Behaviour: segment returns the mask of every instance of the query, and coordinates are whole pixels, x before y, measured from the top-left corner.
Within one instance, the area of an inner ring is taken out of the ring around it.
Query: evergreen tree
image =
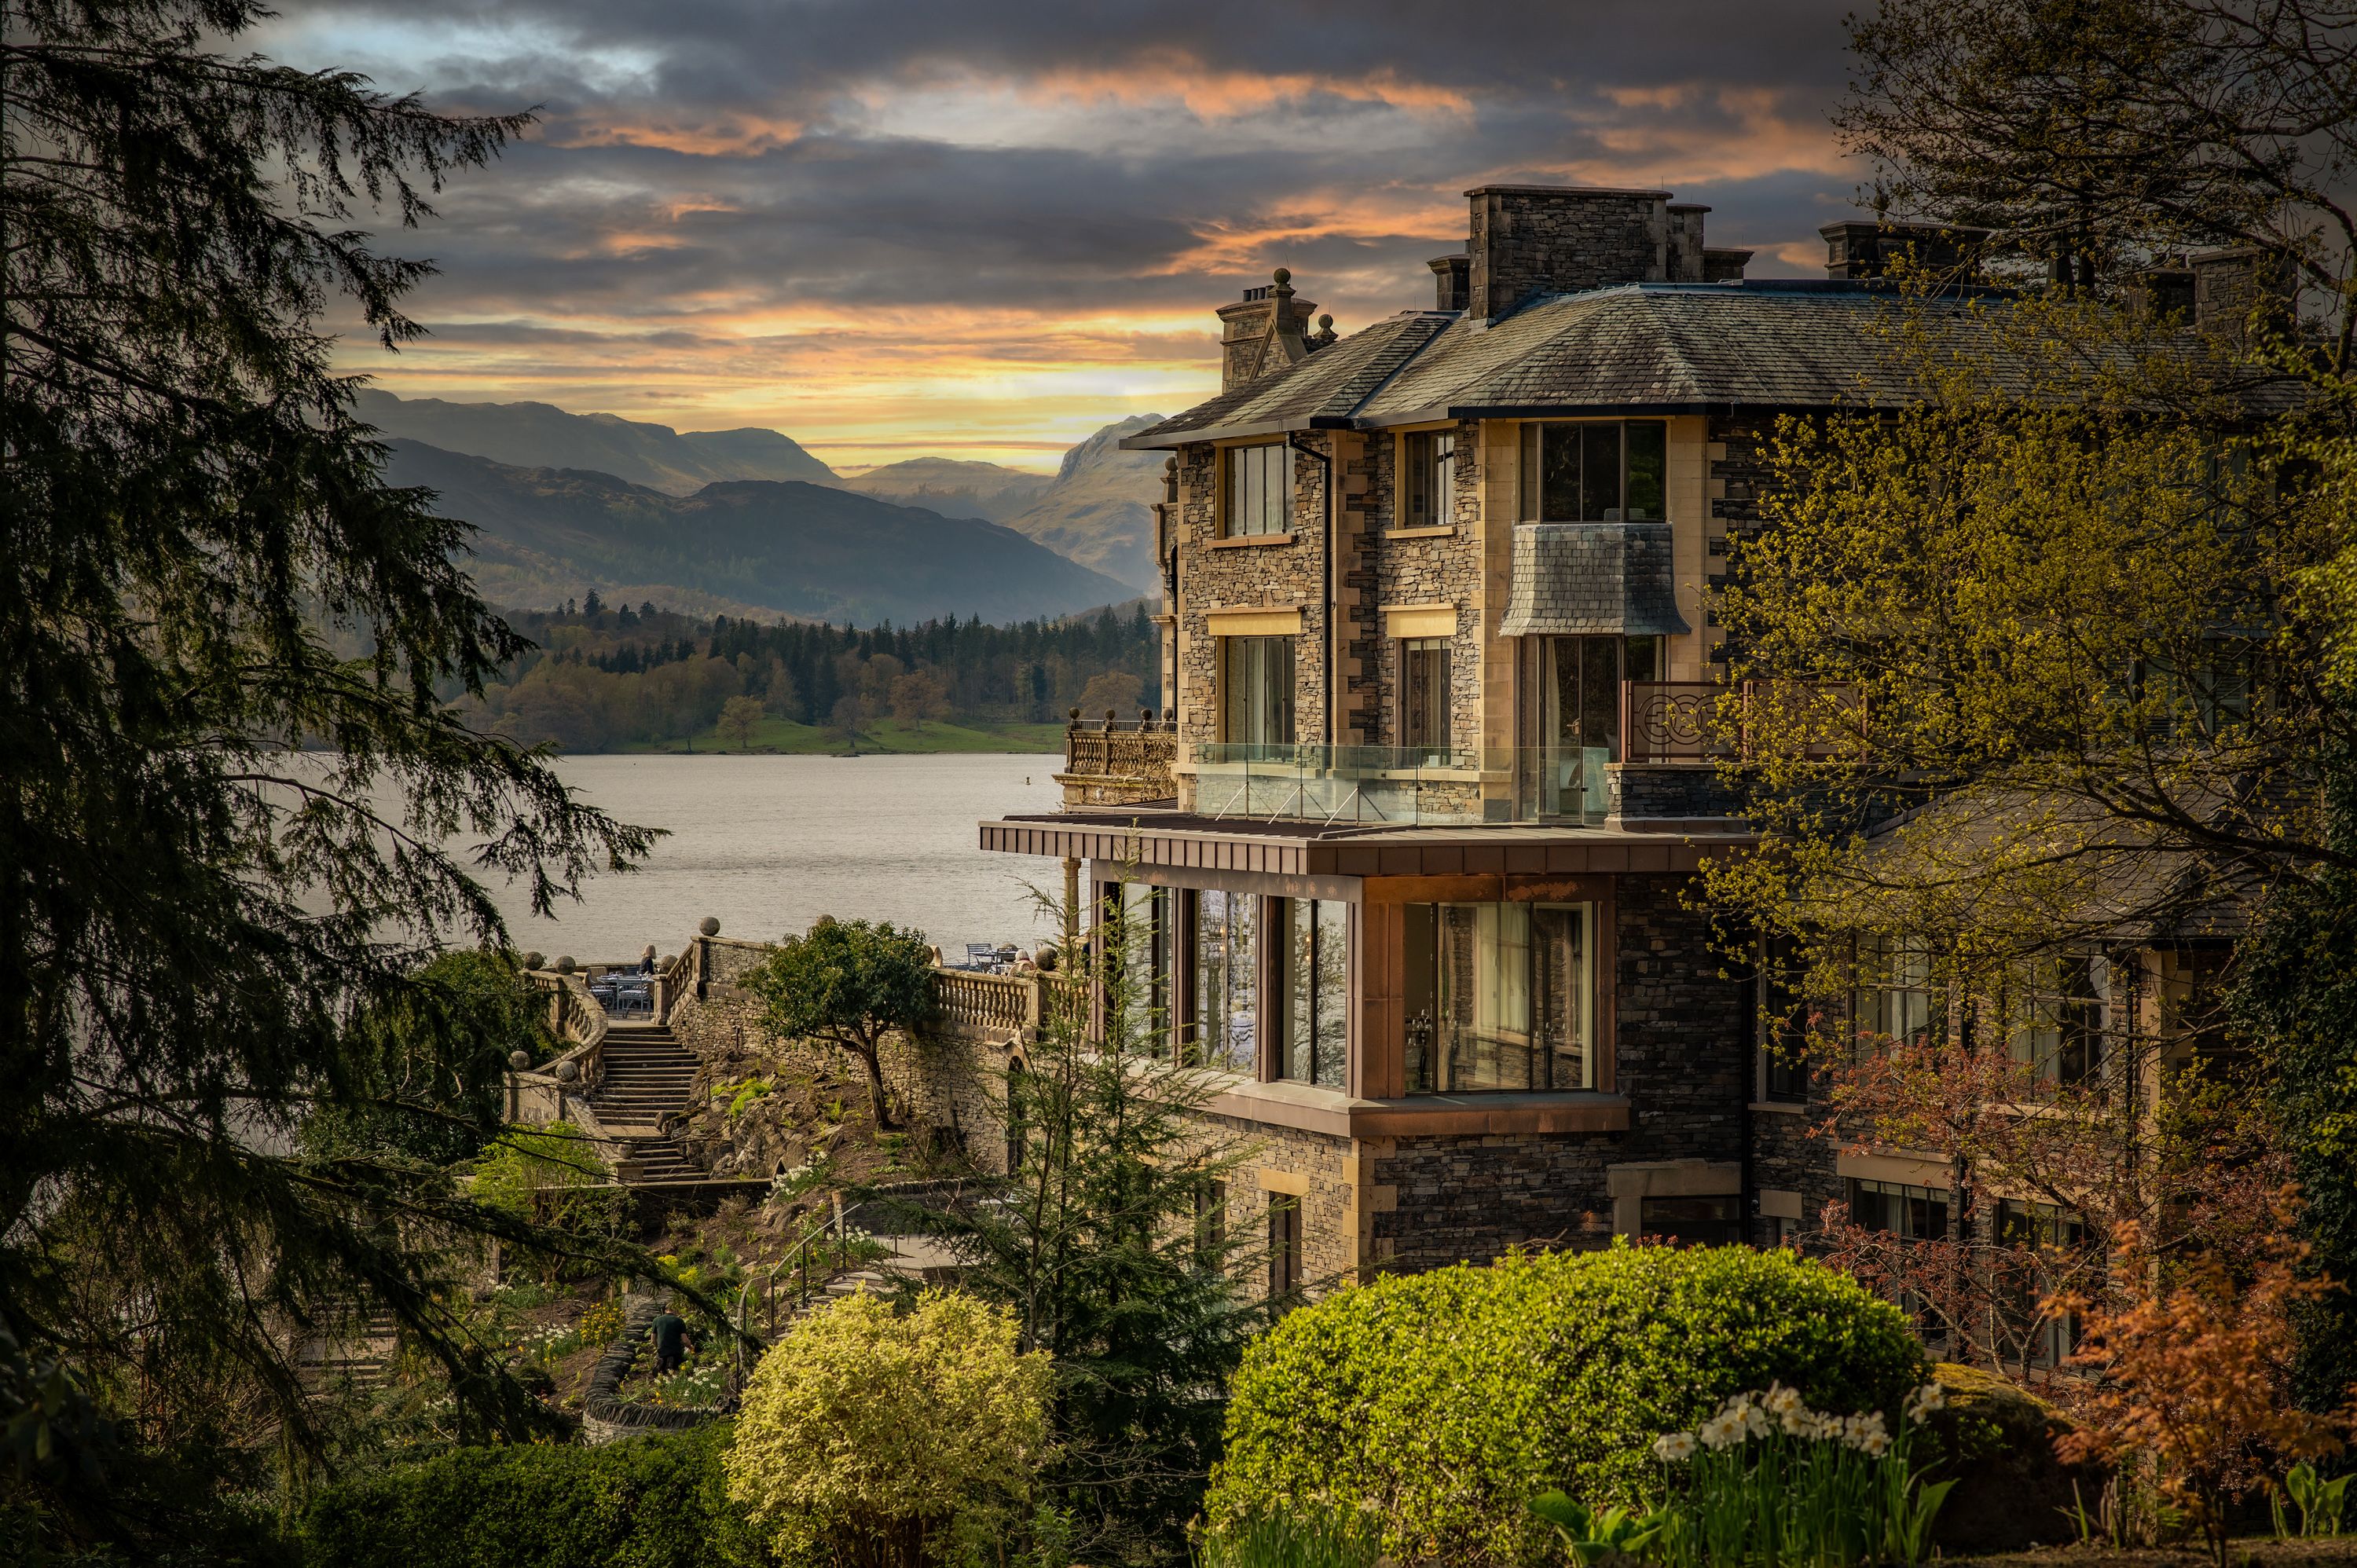
[[[350,1018],[401,1014],[420,1021],[404,1044],[428,1074],[471,1074],[500,1021],[436,1006],[416,961],[444,936],[498,948],[505,933],[479,872],[522,878],[541,911],[590,873],[641,855],[651,836],[576,803],[539,758],[462,725],[435,693],[438,682],[472,693],[526,650],[457,565],[470,530],[431,514],[426,492],[390,489],[317,318],[339,291],[388,349],[418,335],[399,302],[429,264],[381,253],[354,225],[365,209],[415,225],[447,176],[490,160],[527,116],[443,117],[344,71],[303,72],[220,50],[267,14],[249,0],[12,0],[6,7],[0,146],[0,510],[8,530],[0,604],[0,950],[13,988],[0,1044],[0,1323],[36,1361],[69,1361],[154,1450],[307,1453],[322,1438],[292,1359],[302,1332],[358,1302],[391,1312],[409,1343],[450,1375],[468,1431],[524,1433],[535,1408],[494,1369],[436,1295],[449,1241],[529,1230],[465,1201],[442,1170],[378,1152],[307,1159],[299,1133],[318,1109],[443,1115],[384,1092],[382,1051]],[[468,1105],[478,1142],[497,1125]]]
[[[1228,1380],[1265,1309],[1242,1288],[1262,1253],[1226,1216],[1226,1189],[1245,1149],[1211,1133],[1198,1112],[1214,1090],[1206,1075],[1170,1062],[1167,1013],[1152,1004],[1144,932],[1132,929],[1127,899],[1113,897],[1091,943],[1078,946],[1078,980],[1066,980],[1028,1058],[1002,1074],[1011,1170],[983,1184],[979,1197],[926,1216],[966,1262],[962,1287],[1008,1307],[1020,1322],[1022,1348],[1049,1351],[1056,1377],[1051,1410],[1059,1452],[1043,1478],[1047,1492],[1078,1533],[1073,1548],[1092,1561],[1184,1563],[1184,1538],[1219,1452]],[[1103,1024],[1101,1036],[1090,1030],[1092,992]],[[1068,911],[1064,952],[1076,951]]]

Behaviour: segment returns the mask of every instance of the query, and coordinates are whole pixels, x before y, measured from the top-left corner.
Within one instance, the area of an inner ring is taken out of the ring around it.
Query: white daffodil
[[[1934,1382],[1922,1385],[1912,1393],[1906,1407],[1906,1414],[1909,1420],[1919,1421],[1931,1413],[1944,1409],[1946,1402],[1944,1389],[1939,1384]]]
[[[1770,1412],[1780,1417],[1790,1417],[1803,1408],[1803,1402],[1798,1391],[1775,1382],[1770,1388],[1763,1402]]]
[[[1684,1432],[1666,1434],[1656,1440],[1652,1450],[1657,1459],[1671,1463],[1682,1462],[1691,1456],[1696,1447],[1696,1439],[1694,1434]]]
[[[1713,1451],[1723,1450],[1738,1439],[1741,1429],[1740,1418],[1730,1419],[1728,1414],[1723,1412],[1706,1421],[1699,1429],[1699,1437],[1703,1444]]]
[[[1886,1433],[1877,1430],[1867,1433],[1857,1445],[1859,1449],[1869,1456],[1879,1458],[1889,1447],[1889,1440]]]

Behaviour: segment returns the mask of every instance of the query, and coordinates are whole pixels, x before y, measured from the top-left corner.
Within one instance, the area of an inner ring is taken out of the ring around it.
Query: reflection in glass
[[[1282,990],[1284,1057],[1281,1077],[1337,1090],[1346,1087],[1347,906],[1337,901],[1290,899],[1278,903],[1286,936],[1282,960],[1286,970]]]
[[[1202,1066],[1256,1077],[1257,1051],[1255,1019],[1258,897],[1205,888],[1195,895],[1197,913],[1194,950],[1195,1060]]]
[[[1410,1094],[1588,1089],[1593,1086],[1592,960],[1588,937],[1591,905],[1493,904],[1409,906],[1405,925],[1406,1088]]]

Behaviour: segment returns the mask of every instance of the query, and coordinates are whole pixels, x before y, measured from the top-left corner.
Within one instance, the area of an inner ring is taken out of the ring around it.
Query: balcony
[[[1136,721],[1121,721],[1109,712],[1102,721],[1084,723],[1074,709],[1066,734],[1065,769],[1053,777],[1063,789],[1065,807],[1115,806],[1175,800],[1178,791],[1175,769],[1178,742],[1174,723],[1143,713]]]

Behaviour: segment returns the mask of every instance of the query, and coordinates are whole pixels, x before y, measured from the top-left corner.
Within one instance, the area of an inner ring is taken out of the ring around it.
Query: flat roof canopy
[[[1209,824],[1205,818],[1184,818],[1157,824],[1149,813],[1127,822],[1113,817],[1016,817],[979,822],[980,847],[986,851],[1136,865],[1142,868],[1201,870],[1295,877],[1347,878],[1491,875],[1674,874],[1695,871],[1708,852],[1743,849],[1755,841],[1740,832],[1632,832],[1590,828],[1534,827],[1337,828],[1313,822]]]

